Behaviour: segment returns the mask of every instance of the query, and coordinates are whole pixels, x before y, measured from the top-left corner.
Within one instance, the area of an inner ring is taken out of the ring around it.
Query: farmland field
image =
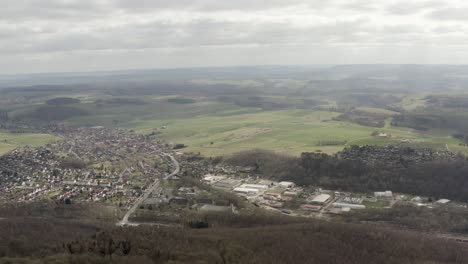
[[[300,110],[256,111],[249,113],[249,109],[240,108],[236,110],[230,109],[212,114],[205,114],[187,117],[138,120],[126,123],[125,127],[134,129],[138,132],[147,134],[156,129],[161,133],[160,137],[173,143],[185,144],[187,148],[183,151],[198,152],[210,156],[228,154],[257,148],[266,149],[293,155],[298,155],[302,152],[309,151],[321,151],[327,153],[334,153],[349,145],[383,145],[408,141],[407,145],[426,146],[438,149],[446,149],[446,144],[454,150],[465,151],[458,146],[459,141],[453,138],[416,133],[408,129],[399,129],[388,126],[381,129],[332,120],[340,113],[325,111]],[[370,135],[377,130],[381,133],[386,133],[392,137],[378,137]]]
[[[241,151],[255,149],[265,149],[292,155],[299,155],[303,152],[314,152],[335,153],[350,145],[376,145],[399,144],[410,147],[428,147],[438,150],[447,150],[468,154],[468,145],[452,136],[464,130],[462,126],[455,126],[459,119],[468,119],[458,114],[464,111],[443,110],[440,106],[430,104],[425,93],[406,93],[392,94],[387,92],[377,93],[373,91],[366,93],[351,89],[333,91],[304,86],[308,82],[287,80],[270,80],[261,82],[257,80],[206,80],[201,79],[182,84],[180,89],[175,85],[167,92],[164,84],[159,91],[144,87],[136,90],[124,88],[114,89],[98,89],[62,91],[60,95],[79,99],[65,105],[50,105],[46,102],[53,97],[48,90],[38,90],[34,97],[23,101],[22,93],[16,91],[11,96],[22,102],[7,107],[10,117],[27,122],[63,122],[75,127],[88,126],[118,127],[144,134],[157,134],[157,138],[176,144],[184,144],[182,151],[200,153],[207,156],[227,155]],[[2,152],[10,150],[15,146],[29,144],[5,142],[0,145]],[[414,125],[415,121],[422,122],[421,129]],[[393,122],[401,116],[399,123]]]
[[[46,134],[28,134],[26,133],[22,134],[12,133],[0,132],[0,156],[20,146],[30,146],[34,147],[46,144],[51,141],[56,140],[60,138],[50,135]]]

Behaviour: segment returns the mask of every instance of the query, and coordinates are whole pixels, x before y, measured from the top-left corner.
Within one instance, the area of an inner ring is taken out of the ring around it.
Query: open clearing
[[[92,103],[79,104],[75,106],[88,111],[88,115],[70,118],[69,123],[76,126],[93,126],[98,125],[119,127],[127,129],[132,129],[139,133],[148,134],[157,129],[159,133],[158,137],[173,143],[188,145],[183,151],[200,153],[207,156],[227,155],[241,151],[255,149],[265,149],[292,155],[298,155],[303,152],[321,151],[327,153],[335,153],[350,145],[383,145],[399,143],[414,147],[430,147],[435,149],[446,150],[448,146],[451,151],[468,154],[468,147],[459,145],[460,141],[446,135],[452,135],[451,131],[421,133],[409,128],[391,127],[391,115],[399,114],[382,108],[370,107],[361,107],[357,109],[364,112],[385,114],[389,115],[384,128],[379,128],[364,126],[348,122],[332,120],[341,113],[328,111],[320,111],[312,109],[294,109],[266,111],[253,107],[244,107],[231,103],[201,98],[196,98],[196,103],[184,104],[169,103],[167,97],[135,97],[145,102],[140,104],[109,104],[100,107]],[[0,154],[8,151],[19,145],[32,144],[36,142],[15,140],[0,144]],[[375,131],[391,135],[391,137],[376,137],[370,135]],[[39,145],[49,140],[38,135]]]
[[[398,143],[403,140],[412,141],[408,145],[426,146],[438,149],[446,149],[445,144],[460,152],[459,141],[453,138],[420,134],[407,129],[400,129],[388,127],[381,129],[344,122],[333,121],[332,118],[338,116],[339,113],[323,111],[299,110],[266,111],[247,113],[247,109],[239,109],[235,111],[230,109],[225,112],[218,112],[214,115],[201,115],[188,118],[176,118],[134,121],[126,125],[141,133],[149,133],[156,128],[161,132],[160,136],[164,139],[174,143],[181,143],[189,146],[183,151],[199,152],[208,156],[213,156],[233,153],[257,148],[271,150],[288,154],[297,155],[306,151],[321,151],[327,153],[334,153],[349,145],[384,145],[392,143]],[[376,131],[391,134],[391,138],[382,138],[371,136],[372,131]]]
[[[58,137],[52,135],[44,134],[40,134],[18,133],[12,133],[0,132],[0,156],[20,146],[30,146],[34,147],[44,145],[52,141],[59,139]]]

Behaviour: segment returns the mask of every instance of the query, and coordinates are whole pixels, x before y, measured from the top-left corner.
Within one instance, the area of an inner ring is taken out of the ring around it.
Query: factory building
[[[323,205],[329,201],[331,197],[330,195],[326,194],[321,194],[317,196],[310,202],[313,204]]]
[[[293,197],[298,195],[298,192],[290,191],[286,191],[283,193],[284,196],[288,196]]]
[[[374,192],[374,196],[377,198],[392,199],[393,197],[392,191],[386,191],[384,192]]]
[[[434,203],[441,204],[446,204],[450,202],[450,200],[446,199],[440,199],[438,200]]]
[[[258,193],[259,191],[258,189],[250,188],[240,187],[236,187],[238,188],[234,188],[233,191],[237,193],[249,195],[253,195]]]
[[[365,205],[357,204],[342,203],[336,202],[338,203],[333,203],[333,206],[337,208],[342,208],[359,209],[365,209],[366,207]]]
[[[279,186],[283,188],[291,188],[295,187],[295,183],[287,181],[281,181],[283,182],[279,182]]]
[[[268,186],[267,185],[251,184],[244,184],[239,187],[241,188],[253,189],[262,190],[267,190],[268,188]]]

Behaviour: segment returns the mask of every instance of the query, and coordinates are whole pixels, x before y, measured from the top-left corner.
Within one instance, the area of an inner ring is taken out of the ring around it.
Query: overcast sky
[[[109,70],[139,68],[161,68],[248,65],[295,64],[402,63],[419,63],[468,64],[468,0],[406,0],[402,1],[382,0],[48,0],[2,0],[0,11],[0,74],[37,72]]]

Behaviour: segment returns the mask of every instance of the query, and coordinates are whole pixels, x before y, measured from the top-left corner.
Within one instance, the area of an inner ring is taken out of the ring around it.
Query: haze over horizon
[[[377,0],[365,1],[353,0],[307,1],[303,0],[281,1],[224,1],[202,0],[189,1],[109,0],[24,0],[18,1],[6,0],[0,12],[0,51],[2,74],[11,74],[53,72],[71,72],[140,69],[205,67],[249,65],[303,65],[326,64],[467,64],[468,54],[464,47],[468,41],[468,27],[462,23],[467,20],[468,4],[461,0],[425,1],[387,1]]]

